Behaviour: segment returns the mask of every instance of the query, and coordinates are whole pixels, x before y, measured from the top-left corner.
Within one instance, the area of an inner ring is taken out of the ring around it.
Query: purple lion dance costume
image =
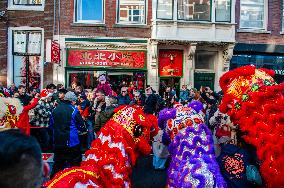
[[[170,109],[165,109],[160,112],[158,122],[160,128],[164,130],[163,139],[163,143],[170,146],[168,146],[171,157],[171,162],[167,173],[167,183],[169,188],[185,188],[189,187],[202,188],[211,188],[215,187],[220,188],[227,187],[225,182],[220,172],[218,164],[216,161],[213,144],[213,139],[210,131],[204,123],[204,114],[202,114],[203,104],[197,101],[193,101],[188,107],[180,106]]]

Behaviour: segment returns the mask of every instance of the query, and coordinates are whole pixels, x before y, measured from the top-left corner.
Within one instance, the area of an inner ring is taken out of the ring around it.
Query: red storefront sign
[[[144,51],[123,51],[95,50],[74,50],[70,49],[69,51],[68,49],[68,66],[77,67],[102,67],[123,68],[127,68],[140,69],[145,68],[146,52]]]
[[[183,51],[179,50],[159,50],[159,73],[160,77],[181,77],[183,72]]]
[[[56,63],[58,63],[59,65],[60,61],[60,47],[58,43],[54,41],[52,41],[51,44],[51,62]]]

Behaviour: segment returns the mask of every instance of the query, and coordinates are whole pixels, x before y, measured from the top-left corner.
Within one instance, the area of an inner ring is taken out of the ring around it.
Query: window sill
[[[284,35],[284,30],[279,33],[282,35]]]
[[[147,25],[142,24],[144,25],[138,24],[116,24],[112,26],[115,28],[144,28],[148,29],[151,27]]]
[[[44,11],[44,5],[37,6],[33,6],[19,5],[12,5],[14,6],[10,6],[6,9],[9,11]]]
[[[185,24],[200,24],[207,25],[211,24],[212,26],[212,24],[219,25],[236,25],[236,23],[224,22],[219,22],[203,21],[193,21],[177,20],[165,20],[157,19],[153,21],[163,23],[170,23],[168,22],[172,23]]]
[[[250,29],[238,29],[237,32],[240,33],[251,33],[266,34],[271,34],[271,31],[264,30]]]
[[[106,24],[102,23],[71,23],[71,26],[74,27],[106,27]]]

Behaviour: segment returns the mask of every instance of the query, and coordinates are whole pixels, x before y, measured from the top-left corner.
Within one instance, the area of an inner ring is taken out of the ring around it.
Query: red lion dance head
[[[267,187],[279,187],[279,185],[284,185],[284,140],[283,136],[284,132],[284,95],[283,97],[284,84],[277,85],[273,79],[274,73],[273,71],[265,69],[257,69],[253,66],[243,66],[245,67],[238,68],[223,75],[220,80],[220,85],[224,93],[224,97],[220,106],[221,111],[230,115],[231,119],[234,123],[239,125],[240,129],[244,134],[243,138],[246,142],[255,146],[257,150],[258,159],[262,161],[260,168],[261,173],[266,183]]]
[[[63,170],[64,171],[58,173],[54,178],[45,185],[49,188],[71,188],[78,186],[86,187],[90,188],[94,187],[105,188],[120,188],[131,187],[131,182],[130,178],[132,167],[135,163],[138,156],[150,154],[151,148],[149,144],[150,137],[154,135],[158,130],[156,117],[151,115],[145,115],[140,107],[132,106],[133,107],[123,106],[116,109],[113,116],[101,130],[97,139],[93,141],[91,149],[86,152],[86,160],[82,162],[80,167],[75,167]]]

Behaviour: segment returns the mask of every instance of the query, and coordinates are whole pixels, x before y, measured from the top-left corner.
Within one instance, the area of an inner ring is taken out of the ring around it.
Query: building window
[[[216,19],[215,17],[216,22],[230,22],[231,20],[231,0],[217,0],[215,1],[216,11]]]
[[[240,28],[249,29],[264,29],[265,25],[265,5],[264,0],[241,0],[240,7]]]
[[[210,21],[211,19],[211,0],[178,0],[178,19],[181,20],[189,20],[206,21]]]
[[[16,5],[42,5],[42,0],[13,0],[13,4]]]
[[[173,19],[173,0],[157,0],[157,19]]]
[[[9,0],[8,3],[8,10],[30,10],[43,11],[44,9],[44,0]]]
[[[104,21],[104,1],[102,0],[76,0],[75,12],[76,16],[75,17],[75,21],[79,23],[103,23]]]
[[[145,24],[146,22],[145,10],[146,4],[145,5],[146,1],[144,0],[119,0],[118,3],[118,23],[122,23],[139,24]]]
[[[215,59],[217,55],[217,52],[207,51],[197,51],[195,54],[195,69],[204,70],[209,70],[214,71],[214,67]]]
[[[13,33],[13,44],[12,53],[13,65],[12,63],[13,71],[13,82],[17,85],[24,85],[28,88],[40,88],[42,71],[41,59],[42,41],[42,31],[38,31],[36,30],[32,31],[22,30],[14,30]]]

